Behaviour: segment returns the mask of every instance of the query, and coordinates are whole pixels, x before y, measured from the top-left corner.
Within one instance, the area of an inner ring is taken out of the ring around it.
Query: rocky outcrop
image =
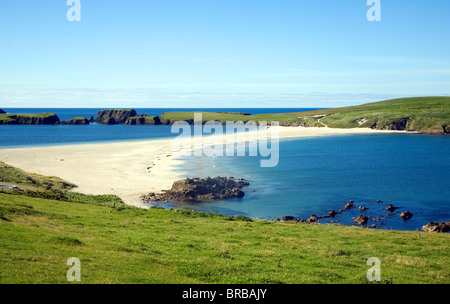
[[[245,195],[241,188],[250,184],[243,179],[235,180],[234,178],[220,177],[216,177],[212,178],[208,177],[206,178],[188,178],[174,182],[170,190],[163,191],[163,193],[150,193],[141,198],[146,202],[165,202],[170,200],[185,201],[207,200],[222,199],[240,198]]]
[[[144,114],[136,117],[131,117],[126,120],[124,124],[127,125],[157,125],[161,124],[158,116],[149,116]]]
[[[354,218],[354,221],[359,224],[362,225],[366,225],[369,219],[369,217],[365,215],[361,215],[356,218]]]
[[[67,121],[61,121],[60,124],[65,125],[89,125],[90,123],[88,119],[83,117],[77,117]]]
[[[388,204],[388,206],[386,208],[387,211],[392,212],[393,212],[399,208],[400,207],[395,207],[391,204]]]
[[[282,222],[286,222],[293,221],[296,219],[292,216],[283,216],[281,219]]]
[[[306,223],[310,224],[311,223],[316,223],[319,219],[319,217],[314,214],[312,214],[309,219],[306,220]]]
[[[4,110],[0,109],[0,114],[5,114],[6,112]]]
[[[450,221],[446,221],[448,222],[431,222],[424,226],[422,228],[423,231],[428,232],[438,233],[449,232],[450,230]]]
[[[405,117],[407,118],[402,118],[398,119],[388,122],[378,121],[374,124],[370,128],[381,130],[406,130],[410,117]]]
[[[410,212],[406,210],[402,212],[400,216],[402,219],[407,220],[411,218],[412,218],[413,214]]]
[[[136,117],[137,115],[136,111],[131,109],[110,109],[108,110],[103,110],[99,111],[95,120],[98,123],[111,125],[112,124],[123,124],[131,117]]]
[[[345,205],[344,208],[345,210],[349,210],[350,209],[355,208],[353,201],[351,201]]]
[[[0,118],[0,124],[10,124],[43,125],[47,125],[56,124],[60,122],[60,121],[57,115],[53,113],[45,113],[41,114],[3,114]]]

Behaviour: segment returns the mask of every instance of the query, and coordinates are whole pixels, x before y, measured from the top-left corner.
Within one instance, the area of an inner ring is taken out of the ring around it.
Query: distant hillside
[[[212,120],[217,120],[222,123],[229,121],[279,121],[282,126],[326,127],[335,128],[369,128],[383,130],[397,130],[416,131],[421,133],[436,134],[450,134],[450,97],[418,97],[414,98],[407,98],[388,100],[355,106],[304,112],[288,113],[245,115],[233,113],[225,113],[203,112],[202,118],[204,122]],[[171,123],[181,120],[193,122],[193,112],[168,112],[160,115],[160,120],[166,123]]]

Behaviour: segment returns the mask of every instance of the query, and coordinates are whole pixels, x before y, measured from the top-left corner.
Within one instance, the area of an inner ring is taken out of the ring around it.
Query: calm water
[[[0,126],[0,148],[15,148],[37,146],[56,145],[77,144],[99,142],[126,141],[150,139],[173,137],[178,134],[171,134],[171,126],[139,126],[117,125],[105,125],[95,123],[81,126],[65,125],[4,125]],[[243,112],[252,114],[267,113],[276,113],[295,112],[313,110],[317,109],[294,108],[274,109],[259,108],[227,109],[218,108],[212,109],[208,108],[202,109],[177,109],[147,108],[145,109],[135,109],[138,114],[159,115],[165,112],[172,111],[224,111]],[[68,120],[78,116],[89,118],[93,115],[94,119],[100,109],[50,109],[40,108],[32,109],[2,108],[8,113],[40,113],[49,112],[57,114],[60,120]]]
[[[371,217],[383,216],[387,218],[376,224],[378,228],[406,230],[416,230],[431,221],[439,221],[450,220],[450,188],[448,183],[450,176],[450,136],[441,136],[394,134],[396,135],[351,135],[290,140],[280,141],[280,161],[278,166],[273,168],[259,168],[259,157],[187,158],[187,162],[180,168],[188,177],[203,176],[231,176],[247,178],[252,185],[244,189],[246,196],[242,199],[190,204],[170,204],[165,207],[180,207],[232,215],[243,214],[252,217],[271,219],[289,215],[306,219],[312,214],[324,215],[330,210],[341,210],[349,200],[354,199],[356,207],[363,205],[370,209],[364,213]],[[352,217],[364,214],[355,209],[335,218],[345,224],[354,224]],[[394,216],[388,217],[385,209],[387,202],[399,207]],[[403,210],[408,210],[415,214],[411,220],[405,221],[398,217]],[[383,203],[375,202],[383,199]]]
[[[330,210],[339,210],[352,198],[357,206],[364,205],[370,209],[365,213],[371,217],[387,217],[376,223],[378,228],[408,230],[417,230],[430,221],[450,220],[450,136],[439,136],[408,134],[384,135],[347,135],[289,140],[281,140],[280,145],[280,162],[276,168],[260,168],[258,157],[190,157],[179,169],[187,176],[230,176],[246,178],[252,184],[244,189],[246,196],[241,199],[200,203],[168,203],[165,207],[180,207],[232,215],[242,214],[252,217],[271,219],[289,215],[306,219],[312,214],[323,215]],[[88,126],[69,126],[65,125],[45,126],[0,126],[0,148],[134,140],[177,136],[170,133],[170,126],[133,126],[92,124]],[[63,120],[79,116],[96,116],[98,109],[26,109],[28,113],[54,112]],[[233,111],[253,113],[286,112],[302,111],[306,109],[234,109]],[[353,224],[352,218],[361,215],[360,211],[356,209],[335,218],[343,224]],[[157,115],[173,109],[136,109],[138,113]],[[394,216],[388,217],[385,209],[387,202],[399,207]],[[399,215],[404,209],[415,213],[410,221],[400,220]],[[195,110],[224,111],[228,109],[190,109]],[[24,109],[18,109],[16,113],[24,113]],[[13,114],[13,108],[5,110]],[[375,202],[383,199],[383,203]]]

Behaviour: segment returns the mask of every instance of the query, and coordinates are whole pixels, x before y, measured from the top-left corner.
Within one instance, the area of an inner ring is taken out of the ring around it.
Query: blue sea
[[[104,142],[131,141],[174,137],[178,135],[171,133],[171,126],[150,126],[106,125],[94,123],[88,125],[75,126],[71,125],[2,125],[0,129],[0,148],[13,148],[43,146],[53,145],[84,144]],[[134,108],[138,114],[156,115],[160,115],[165,112],[174,111],[197,111],[224,112],[229,111],[252,114],[298,112],[319,109],[303,108],[286,108],[282,109],[248,108],[235,109],[213,108],[194,108],[190,109],[180,108]],[[92,115],[95,119],[97,112],[104,109],[96,108],[83,109],[77,108],[0,108],[11,114],[26,113],[32,114],[49,112],[57,114],[60,120],[68,120],[80,116],[89,119]]]
[[[312,214],[323,216],[329,211],[342,209],[349,200],[354,200],[356,207],[365,206],[369,210],[362,212],[357,208],[347,211],[333,219],[322,219],[321,224],[335,220],[338,224],[352,225],[354,217],[364,213],[372,218],[380,218],[377,222],[368,223],[382,229],[416,230],[431,221],[450,220],[450,136],[407,134],[373,134],[369,135],[346,135],[280,140],[280,158],[278,166],[271,168],[260,168],[260,157],[186,157],[186,162],[177,169],[186,177],[229,176],[247,179],[251,185],[243,189],[246,194],[242,199],[196,203],[167,203],[164,208],[187,208],[195,210],[270,219],[280,218],[287,215],[306,219]],[[0,126],[0,147],[4,148],[134,140],[151,139],[176,136],[170,133],[170,126],[127,126],[119,125],[109,126],[93,124],[87,126],[56,125],[52,126]],[[4,109],[10,113],[29,113],[54,112],[63,120],[78,116],[95,117],[98,109]],[[247,112],[252,114],[261,113],[276,113],[306,111],[302,109],[189,109],[194,110]],[[175,109],[136,109],[138,113],[156,115]],[[414,214],[410,220],[402,220],[399,216],[406,209]],[[385,209],[388,203],[400,208],[391,215]]]

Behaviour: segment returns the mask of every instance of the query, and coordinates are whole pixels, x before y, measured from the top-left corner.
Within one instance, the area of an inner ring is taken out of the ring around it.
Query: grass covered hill
[[[251,219],[244,216],[233,217],[187,210],[172,210],[153,208],[146,210],[124,206],[117,197],[84,195],[68,191],[75,186],[56,178],[30,174],[2,163],[0,167],[0,184],[15,183],[26,191],[0,191],[0,283],[67,283],[66,274],[70,267],[66,263],[71,256],[81,260],[81,283],[265,283],[269,284],[292,283],[367,283],[366,276],[368,270],[367,259],[377,257],[381,262],[381,283],[450,283],[450,234],[436,234],[420,232],[405,232],[330,225],[302,224]]]
[[[389,100],[365,104],[356,106],[304,112],[291,113],[247,115],[232,113],[203,112],[203,121],[216,120],[223,123],[227,121],[241,121],[245,122],[252,121],[279,121],[281,126],[289,126],[322,127],[327,126],[331,128],[371,128],[376,129],[416,131],[421,133],[440,134],[450,134],[450,97],[419,97],[415,98],[406,98]],[[183,120],[193,122],[193,112],[167,112],[160,116],[160,121],[172,123],[176,121]]]

